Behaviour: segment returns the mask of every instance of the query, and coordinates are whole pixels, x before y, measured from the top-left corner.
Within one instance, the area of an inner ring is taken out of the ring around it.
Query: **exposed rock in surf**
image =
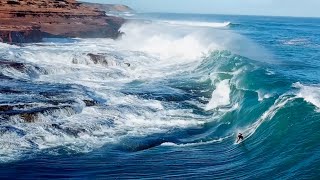
[[[89,53],[90,54],[87,54],[90,58],[94,64],[99,64],[97,63],[101,64],[108,65],[108,61],[107,61],[105,56],[102,55]]]
[[[25,67],[25,64],[21,63],[8,61],[4,60],[0,60],[0,66],[5,67],[10,67],[19,71],[23,71]]]
[[[13,106],[5,105],[0,105],[0,112],[4,112],[8,111],[13,110]]]
[[[122,63],[124,65],[128,67],[132,66],[129,64],[131,63],[126,63],[116,62],[116,61],[111,59],[107,59],[106,54],[96,54],[88,53],[87,56],[89,56],[91,61],[95,64],[101,64],[107,66],[121,66]]]
[[[57,124],[52,124],[51,126],[57,129],[61,129],[61,127]]]
[[[10,113],[17,114],[15,113],[13,112],[15,111],[20,111],[20,113],[22,109],[23,110],[30,108],[28,109],[32,108],[32,105],[30,104],[16,104],[12,105],[0,105],[0,114],[12,114]]]
[[[129,63],[123,63],[129,67],[132,65]]]
[[[23,120],[23,121],[28,123],[32,123],[37,121],[40,115],[51,116],[55,117],[55,116],[59,116],[60,112],[58,112],[58,115],[55,114],[56,111],[58,111],[64,110],[66,116],[70,116],[77,113],[77,112],[73,107],[68,105],[51,107],[39,107],[33,106],[29,104],[19,104],[17,105],[1,105],[0,108],[0,117],[7,119],[11,117],[17,117],[17,116]]]
[[[64,131],[65,132],[70,135],[77,137],[78,137],[80,133],[83,133],[87,131],[84,129],[74,129],[70,127],[67,127],[63,129]]]
[[[82,128],[78,129],[73,128],[69,127],[64,127],[58,124],[52,124],[51,126],[54,128],[59,130],[69,135],[73,136],[78,137],[80,133],[82,133],[86,132],[86,130]]]
[[[36,113],[22,113],[24,114],[20,114],[21,119],[22,119],[26,122],[31,123],[35,122],[38,118],[38,114]]]
[[[116,54],[104,53],[95,53],[97,54],[91,53],[82,53],[84,54],[79,54],[74,57],[73,56],[72,63],[75,64],[86,64],[84,65],[96,64],[109,67],[119,66],[122,67],[130,67],[131,65],[130,63],[126,62],[124,62],[124,59],[120,56],[114,55]]]
[[[40,42],[45,37],[70,37],[93,38],[116,38],[121,34],[119,30],[125,19],[118,17],[114,17],[105,15],[105,12],[89,6],[79,3],[74,0],[44,0],[40,1],[32,0],[25,0],[21,1],[9,0],[9,1],[0,1],[0,42],[13,43],[17,43]]]
[[[41,108],[30,110],[28,110],[28,112],[18,114],[22,120],[23,118],[23,120],[28,123],[32,123],[37,121],[40,115],[51,116],[55,116],[54,113],[55,111],[60,110],[66,110],[66,116],[70,116],[76,113],[76,111],[70,106],[63,106],[61,107],[49,107]]]
[[[97,102],[92,100],[83,100],[83,101],[87,107],[96,106],[97,104]]]
[[[22,63],[20,62],[14,62],[6,60],[1,60],[0,58],[0,67],[7,68],[11,68],[15,70],[25,74],[29,76],[30,77],[36,77],[40,75],[38,74],[47,74],[47,71],[43,68],[39,67],[35,65]]]

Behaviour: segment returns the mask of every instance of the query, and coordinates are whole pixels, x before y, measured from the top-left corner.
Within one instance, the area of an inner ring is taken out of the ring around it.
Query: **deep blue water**
[[[44,179],[48,178],[95,179],[276,179],[319,179],[320,169],[320,19],[310,18],[208,15],[183,14],[137,14],[120,29],[126,34],[117,41],[105,39],[47,39],[44,43],[26,44],[21,47],[12,45],[0,44],[0,137],[0,177],[8,179]],[[100,54],[106,58],[96,62],[90,59],[87,53]],[[235,143],[238,132],[242,132],[245,138],[240,144]]]

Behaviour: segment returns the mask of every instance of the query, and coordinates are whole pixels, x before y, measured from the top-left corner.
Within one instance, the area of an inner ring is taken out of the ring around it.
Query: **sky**
[[[129,6],[135,10],[139,12],[162,12],[185,13],[217,14],[224,14],[247,15],[260,15],[283,16],[313,17],[320,17],[320,0],[84,0],[90,2],[94,2],[110,4],[124,4]]]

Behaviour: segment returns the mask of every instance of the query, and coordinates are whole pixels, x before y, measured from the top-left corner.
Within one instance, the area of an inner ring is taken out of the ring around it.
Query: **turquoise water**
[[[120,40],[96,39],[46,39],[44,43],[27,44],[22,47],[11,45],[1,44],[0,106],[9,106],[14,108],[0,111],[0,178],[56,178],[89,179],[97,178],[112,179],[193,179],[266,179],[318,179],[320,171],[320,52],[320,19],[312,18],[270,17],[178,14],[177,14],[136,14],[120,30],[126,33]],[[106,57],[105,62],[95,63],[85,54],[89,53],[102,54]],[[238,132],[243,133],[245,140],[239,144],[235,143]],[[31,122],[26,122],[25,113],[36,114]],[[94,106],[85,106],[85,100],[95,101]]]

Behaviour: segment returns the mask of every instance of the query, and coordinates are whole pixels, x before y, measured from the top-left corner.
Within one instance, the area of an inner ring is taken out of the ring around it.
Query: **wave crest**
[[[298,82],[293,84],[293,87],[298,88],[299,90],[297,94],[298,99],[299,98],[302,98],[307,102],[312,104],[318,108],[319,110],[320,108],[320,87],[314,86],[307,86],[302,84]]]

